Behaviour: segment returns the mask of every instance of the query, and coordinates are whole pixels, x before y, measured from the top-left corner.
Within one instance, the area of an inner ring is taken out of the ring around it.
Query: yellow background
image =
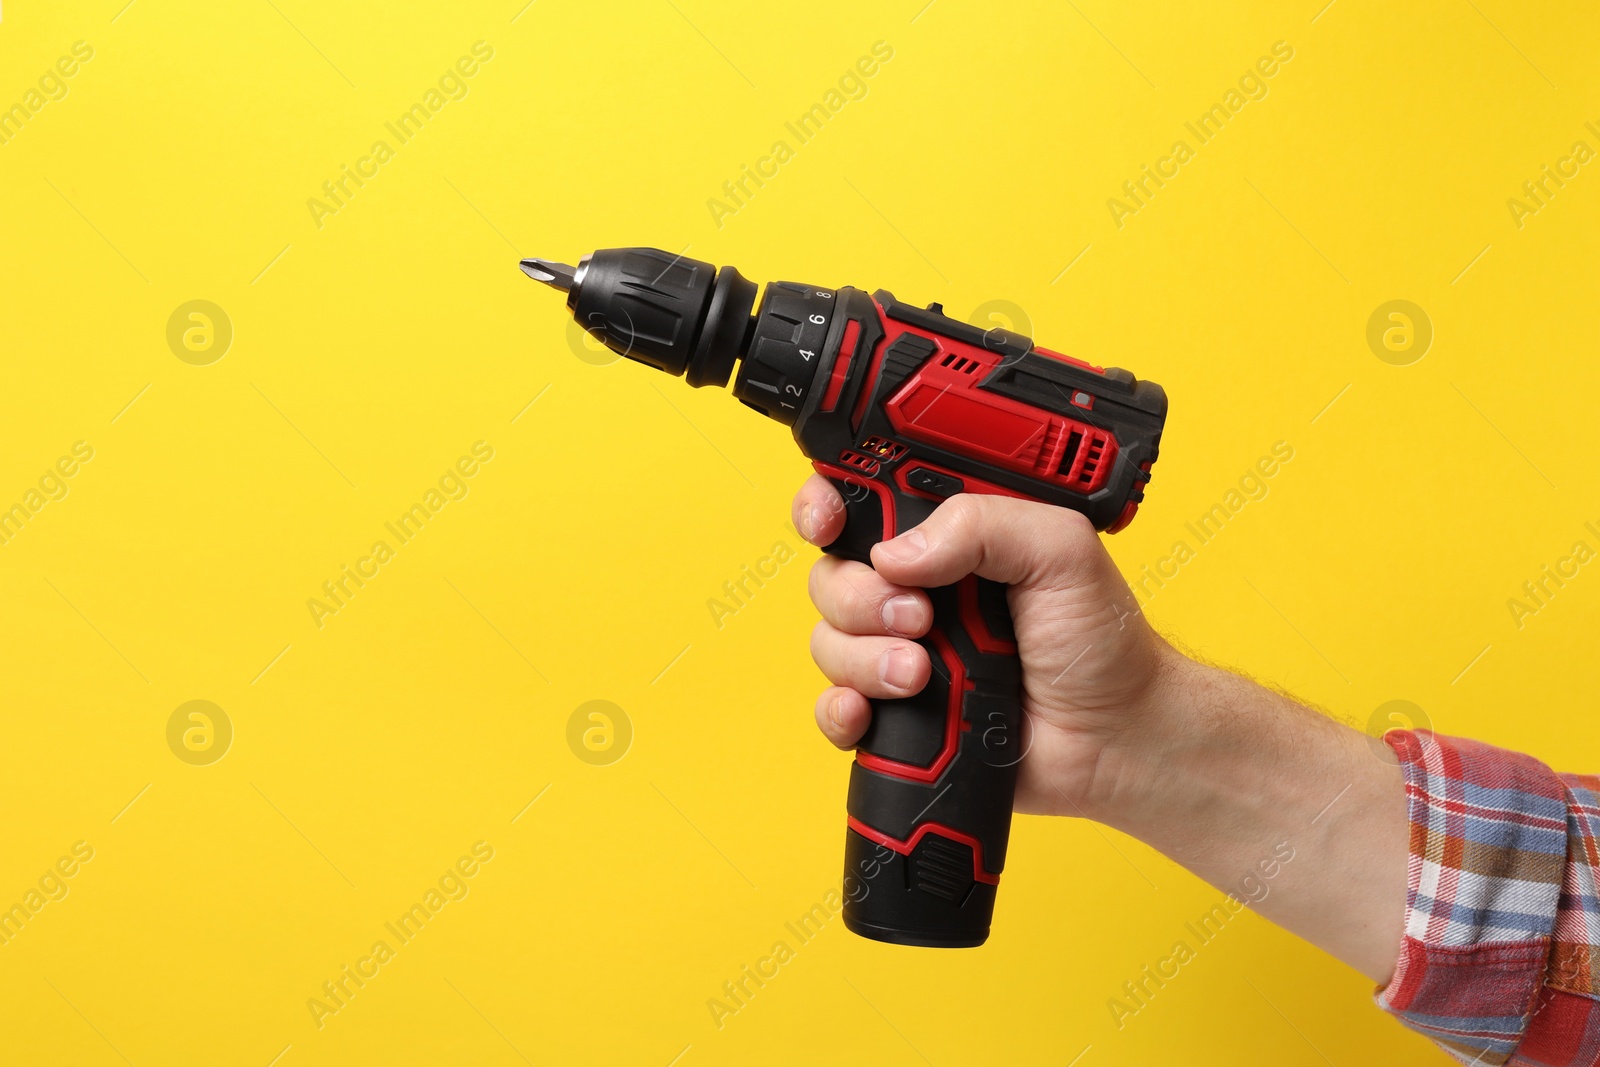
[[[1397,1064],[1443,1059],[1369,1004],[1370,983],[1252,915],[1238,919],[1119,1031],[1106,1004],[1220,895],[1136,842],[1073,820],[1019,819],[991,942],[948,954],[872,944],[832,921],[803,947],[784,930],[838,882],[847,760],[814,731],[805,549],[783,523],[805,466],[785,432],[729,398],[569,348],[561,300],[516,271],[518,254],[572,259],[596,247],[644,243],[739,267],[748,277],[881,287],[961,316],[995,298],[1017,303],[1040,343],[1161,382],[1173,405],[1148,504],[1111,548],[1128,575],[1156,561],[1280,439],[1296,456],[1150,603],[1150,614],[1200,652],[1273,681],[1361,725],[1386,700],[1413,700],[1438,728],[1529,750],[1567,770],[1600,768],[1591,708],[1600,575],[1586,569],[1519,630],[1506,602],[1600,520],[1592,455],[1598,177],[1589,165],[1519,230],[1505,203],[1599,121],[1596,15],[1580,4],[1322,2],[1171,7],[957,1],[740,6],[696,0],[315,4],[302,0],[101,0],[67,5],[5,0],[0,25],[0,106],[19,99],[79,39],[96,54],[0,153],[0,504],[10,506],[79,439],[96,454],[0,553],[4,718],[0,905],[19,900],[80,839],[96,854],[0,953],[0,1060],[86,1064],[758,1063]],[[480,439],[495,455],[428,527],[319,630],[305,605]],[[480,839],[496,850],[469,886],[320,1030],[306,1005]],[[1120,230],[1105,205],[1281,39],[1294,60]],[[317,227],[307,204],[480,39],[495,55],[345,207]],[[1391,298],[1424,307],[1436,336],[1420,362],[1389,366],[1366,346],[1367,317]],[[236,734],[221,762],[191,767],[167,748],[168,716],[194,698],[223,707]],[[236,336],[220,362],[194,367],[167,348],[168,316],[194,298],[224,307]],[[635,737],[619,763],[592,767],[567,748],[568,716],[595,698],[624,708]],[[881,39],[895,54],[808,145],[784,131]],[[719,229],[705,202],[782,137],[796,157]],[[779,541],[801,553],[718,630],[705,603]],[[782,938],[796,957],[719,1030],[706,1003]]]

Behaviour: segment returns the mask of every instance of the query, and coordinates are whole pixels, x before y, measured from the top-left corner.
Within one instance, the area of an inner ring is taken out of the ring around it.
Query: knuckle
[[[878,672],[878,661],[885,649],[878,647],[879,642],[871,639],[858,639],[850,641],[848,656],[852,677],[876,680]]]
[[[821,665],[825,655],[827,643],[831,628],[826,621],[818,621],[813,628],[809,642],[810,652],[814,661]]]
[[[818,508],[819,513],[825,520],[830,519],[843,511],[844,502],[839,492],[832,483],[816,474],[806,488],[806,495],[810,503]]]
[[[833,558],[825,555],[815,560],[808,573],[808,595],[814,605],[820,609],[822,605],[821,594],[828,577],[828,573]]]
[[[977,497],[971,494],[959,494],[948,499],[938,510],[942,517],[942,531],[948,540],[963,540],[974,536],[981,519],[981,505]]]
[[[1056,513],[1063,537],[1071,547],[1082,547],[1098,542],[1098,535],[1089,519],[1082,513],[1068,509],[1051,509]]]
[[[857,624],[869,623],[877,619],[880,611],[879,602],[882,598],[873,592],[867,582],[858,577],[847,581],[841,600],[841,607],[845,615]]]
[[[1104,549],[1098,534],[1089,519],[1081,513],[1065,509],[1051,509],[1058,513],[1051,516],[1053,527],[1059,540],[1059,551],[1050,553],[1049,558],[1056,571],[1061,574],[1076,574],[1091,566],[1096,555]]]

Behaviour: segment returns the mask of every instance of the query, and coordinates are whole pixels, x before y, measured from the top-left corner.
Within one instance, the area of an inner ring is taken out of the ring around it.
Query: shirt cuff
[[[1485,1065],[1505,1064],[1520,1043],[1536,1010],[1550,952],[1568,849],[1568,805],[1565,784],[1555,772],[1530,756],[1425,731],[1395,730],[1384,735],[1404,771],[1410,833],[1405,933],[1393,979],[1376,995],[1379,1005],[1462,1061]]]

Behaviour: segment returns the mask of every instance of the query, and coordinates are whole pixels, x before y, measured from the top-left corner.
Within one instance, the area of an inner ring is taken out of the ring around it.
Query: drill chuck
[[[567,292],[567,305],[581,326],[617,354],[685,379],[694,387],[727,386],[736,363],[742,361],[733,391],[739,400],[788,425],[795,421],[812,384],[833,311],[834,291],[785,282],[770,283],[758,313],[752,316],[758,287],[732,267],[715,268],[712,264],[648,248],[604,249],[583,258],[575,268],[543,259],[525,259],[521,265],[529,276]]]
[[[686,376],[692,386],[726,385],[749,331],[757,287],[729,266],[719,272],[714,265],[648,248],[603,249],[581,259],[576,268],[540,259],[522,260],[522,268],[531,277],[567,292],[567,305],[582,327],[618,354],[676,376]]]

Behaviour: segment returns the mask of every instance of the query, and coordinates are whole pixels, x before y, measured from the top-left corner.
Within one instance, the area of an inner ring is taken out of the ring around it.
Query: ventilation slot
[[[945,355],[940,362],[940,366],[949,368],[959,373],[971,374],[977,371],[982,365],[977,361],[953,352]]]
[[[1101,478],[1101,467],[1111,449],[1111,439],[1106,433],[1092,428],[1076,426],[1069,431],[1058,465],[1057,473],[1070,488],[1088,491],[1098,488]]]
[[[1080,485],[1088,486],[1094,482],[1097,470],[1106,450],[1107,439],[1104,435],[1096,434],[1090,437],[1084,450],[1084,456],[1077,479]]]
[[[1060,475],[1069,476],[1076,460],[1083,438],[1082,432],[1074,428],[1068,437],[1066,447],[1062,450],[1058,471]]]
[[[892,462],[904,455],[907,450],[905,446],[897,442],[874,435],[869,437],[860,447],[862,451],[885,462]]]
[[[847,449],[841,452],[839,460],[841,465],[857,470],[869,476],[875,476],[880,468],[879,462],[874,458],[855,451]]]

